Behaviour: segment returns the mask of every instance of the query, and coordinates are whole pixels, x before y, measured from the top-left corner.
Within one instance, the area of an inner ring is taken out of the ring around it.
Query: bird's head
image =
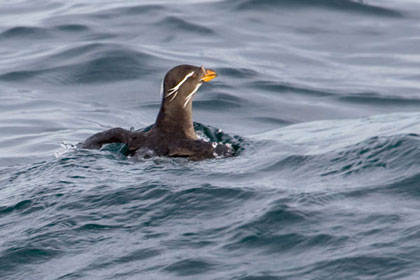
[[[193,97],[202,84],[216,78],[216,72],[210,69],[205,69],[204,66],[198,67],[190,65],[180,65],[171,69],[166,75],[163,82],[163,104],[166,107],[182,108],[184,109],[191,105]]]

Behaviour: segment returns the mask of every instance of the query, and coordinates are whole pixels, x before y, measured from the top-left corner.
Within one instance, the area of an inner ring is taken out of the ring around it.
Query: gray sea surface
[[[0,1],[0,279],[216,279],[249,280],[308,279],[420,279],[420,2],[412,0],[200,0],[168,1],[74,0]],[[80,150],[74,146],[94,133],[114,127],[141,129],[153,123],[160,106],[159,90],[163,75],[177,64],[203,65],[216,70],[218,78],[201,87],[192,104],[198,133],[209,138],[233,143],[238,150],[236,157],[194,162],[179,158],[158,157],[142,160],[128,159],[120,145],[110,145],[100,150]]]

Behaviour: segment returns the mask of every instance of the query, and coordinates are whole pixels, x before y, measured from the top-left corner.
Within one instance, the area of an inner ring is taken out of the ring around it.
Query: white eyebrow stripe
[[[177,91],[178,91],[180,87],[181,87],[183,83],[185,83],[188,78],[192,76],[195,72],[193,71],[191,72],[190,72],[175,86],[168,91],[168,95],[165,97],[168,97]]]
[[[166,98],[172,95],[172,94],[177,93],[176,89],[175,91],[171,91],[164,97]],[[175,95],[176,95],[177,94],[175,94]]]
[[[173,101],[176,97],[178,92],[176,91],[172,98],[169,100],[169,103]],[[169,95],[168,94],[168,96],[169,96]]]
[[[194,89],[185,99],[186,100],[183,107],[185,108],[192,98],[193,96],[200,87],[202,84],[203,83],[198,83]]]

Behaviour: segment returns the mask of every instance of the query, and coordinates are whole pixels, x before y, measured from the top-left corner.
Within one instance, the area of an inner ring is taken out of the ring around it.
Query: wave
[[[156,58],[151,55],[116,44],[91,43],[80,46],[75,46],[66,50],[61,50],[57,53],[43,57],[36,62],[31,68],[36,68],[36,70],[30,70],[12,71],[4,73],[0,75],[0,80],[11,82],[29,81],[31,80],[44,81],[53,84],[66,84],[93,83],[98,82],[103,83],[124,80],[129,80],[154,74],[157,70],[150,65],[156,62]]]
[[[275,93],[281,93],[292,92],[295,94],[297,94],[309,96],[320,97],[335,96],[336,94],[332,92],[302,87],[289,84],[269,81],[255,81],[247,84],[248,86],[263,90],[268,91]]]
[[[45,246],[40,246],[34,247],[29,245],[24,247],[11,247],[4,251],[0,255],[0,271],[2,271],[2,276],[5,277],[13,274],[16,278],[15,270],[16,270],[23,265],[28,264],[35,264],[44,262],[60,256],[60,254],[64,253],[64,250],[57,250],[45,244]]]
[[[79,24],[61,24],[63,25],[58,25],[53,27],[55,30],[69,32],[82,32],[89,31],[90,29],[87,25]]]
[[[398,184],[402,178],[411,178],[416,176],[420,173],[416,167],[420,165],[420,127],[418,127],[418,114],[404,114],[384,115],[358,120],[324,121],[293,125],[258,135],[259,141],[254,144],[259,152],[267,155],[267,159],[263,161],[256,160],[248,176],[256,176],[263,173],[265,180],[272,181],[278,180],[286,184],[296,184],[295,180],[290,182],[290,177],[299,178],[299,184],[307,184],[308,180],[314,188],[325,188],[326,185],[341,186],[351,185],[355,187],[388,186],[393,183]]]
[[[398,135],[378,137],[373,137],[359,143],[336,150],[320,154],[310,154],[304,155],[300,154],[288,155],[259,170],[259,171],[272,173],[283,172],[291,173],[299,177],[309,176],[312,177],[316,176],[333,178],[338,176],[339,180],[343,180],[342,177],[354,176],[356,178],[362,178],[363,174],[367,175],[376,172],[388,174],[380,180],[390,180],[390,177],[398,178],[405,175],[409,176],[409,172],[416,172],[414,166],[420,165],[420,136],[413,134],[404,134]]]
[[[221,67],[217,69],[218,71],[221,75],[225,75],[234,78],[242,78],[249,79],[258,75],[258,73],[254,70],[247,68],[243,68],[225,67]]]
[[[303,275],[317,275],[316,279],[335,279],[338,274],[339,276],[348,279],[358,279],[362,278],[371,279],[402,279],[409,274],[406,270],[412,270],[410,262],[404,257],[404,254],[389,254],[383,252],[365,255],[361,253],[349,254],[335,257],[333,259],[317,261],[304,269]],[[360,270],[362,266],[364,269]]]
[[[32,201],[30,200],[23,200],[11,206],[0,206],[0,216],[8,214],[12,212],[21,212],[28,208],[30,208],[32,204]]]
[[[169,16],[156,24],[161,27],[165,30],[173,30],[173,31],[193,33],[205,35],[215,34],[215,33],[211,28],[188,21],[175,16]]]
[[[0,40],[3,40],[5,42],[12,40],[31,40],[50,39],[61,35],[65,35],[70,32],[74,33],[79,32],[86,32],[91,31],[88,25],[80,24],[60,24],[53,26],[48,27],[28,26],[18,26],[10,28],[0,33]]]
[[[355,13],[371,15],[372,16],[395,17],[395,18],[404,17],[403,13],[397,10],[364,3],[364,1],[342,0],[272,0],[239,0],[235,1],[229,1],[234,4],[234,9],[239,11],[242,10],[250,10],[261,9],[265,10],[282,8],[312,8],[316,7]]]
[[[41,27],[25,26],[17,26],[19,27],[14,27],[2,32],[0,35],[0,40],[9,39],[42,39],[51,37],[52,35],[48,29],[46,28]]]
[[[396,96],[385,96],[375,93],[366,92],[368,93],[360,93],[348,95],[340,96],[338,98],[339,100],[352,103],[371,105],[382,106],[415,106],[420,105],[420,99],[416,98],[407,98]]]
[[[171,264],[166,267],[165,266],[165,271],[174,273],[179,276],[186,276],[204,273],[208,271],[216,268],[214,264],[208,261],[203,259],[193,258],[188,258],[176,262]]]
[[[149,15],[152,13],[157,12],[161,12],[165,10],[165,6],[163,5],[134,5],[136,6],[122,7],[114,8],[98,11],[92,14],[90,14],[91,17],[98,18],[109,19],[122,17],[133,16],[137,16],[146,14]]]
[[[203,99],[200,95],[200,99],[194,100],[194,108],[198,109],[207,110],[216,110],[216,111],[220,110],[238,108],[242,107],[248,102],[242,98],[236,97],[229,94],[223,93],[219,93],[215,94],[212,94],[212,95],[211,99],[207,98]]]
[[[420,172],[416,171],[411,175],[406,176],[403,174],[396,179],[391,182],[382,182],[368,186],[364,188],[353,190],[343,193],[347,197],[354,197],[356,198],[365,197],[369,195],[386,194],[391,195],[395,198],[400,197],[404,200],[408,200],[415,199],[420,197],[420,191],[418,187],[420,180]]]

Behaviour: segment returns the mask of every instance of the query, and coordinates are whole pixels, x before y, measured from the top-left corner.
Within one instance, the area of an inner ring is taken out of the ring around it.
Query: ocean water
[[[258,0],[110,1],[13,0],[0,3],[0,279],[216,279],[249,280],[305,279],[420,279],[420,2],[412,0]],[[238,150],[236,157],[195,162],[173,158],[131,159],[124,156],[122,145],[109,145],[100,150],[78,150],[74,146],[94,133],[113,127],[141,129],[154,122],[160,103],[159,89],[162,78],[171,67],[184,63],[202,65],[216,70],[220,76],[199,90],[193,104],[194,118],[199,134],[235,144]]]

